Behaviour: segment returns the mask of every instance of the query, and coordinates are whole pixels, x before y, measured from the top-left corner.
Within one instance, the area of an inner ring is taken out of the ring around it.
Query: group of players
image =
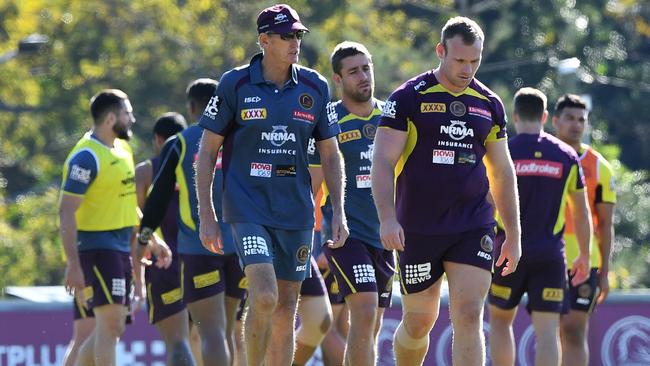
[[[542,131],[548,115],[544,93],[532,88],[519,89],[513,101],[516,136],[506,141],[506,111],[499,97],[473,77],[480,66],[484,35],[472,19],[457,16],[446,22],[436,49],[440,67],[412,78],[396,89],[385,103],[375,99],[372,55],[362,44],[345,41],[336,46],[331,57],[332,77],[343,99],[331,103],[327,80],[316,71],[297,65],[302,39],[308,31],[293,8],[283,4],[263,9],[257,17],[258,43],[262,51],[247,65],[226,72],[219,81],[198,78],[187,89],[189,128],[180,113],[167,113],[157,120],[152,138],[158,156],[135,167],[128,141],[135,118],[127,95],[116,89],[102,90],[90,100],[93,128],[77,143],[64,165],[60,210],[61,234],[67,259],[65,286],[75,297],[74,335],[65,358],[66,365],[115,365],[115,346],[124,329],[131,300],[146,298],[149,321],[157,327],[166,345],[168,365],[305,365],[320,343],[327,364],[371,365],[376,363],[377,339],[385,307],[390,306],[395,272],[402,292],[402,319],[393,338],[397,365],[421,365],[429,348],[429,334],[438,316],[443,273],[448,281],[454,364],[477,365],[484,364],[483,309],[486,297],[489,303],[491,363],[512,366],[515,359],[512,323],[523,292],[527,294],[537,339],[536,365],[585,365],[589,362],[586,335],[589,312],[607,296],[607,269],[612,233],[613,188],[611,170],[603,157],[581,141],[587,123],[588,107],[578,96],[565,95],[556,103],[553,121],[557,138]],[[323,203],[323,240],[314,237],[314,198]],[[590,251],[592,220],[598,249]],[[295,332],[296,311],[302,320]]]

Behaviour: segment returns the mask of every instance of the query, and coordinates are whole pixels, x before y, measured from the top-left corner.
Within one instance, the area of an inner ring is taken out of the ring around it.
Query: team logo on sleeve
[[[455,101],[450,104],[450,110],[453,115],[459,117],[461,117],[466,114],[467,109],[466,108],[465,104],[459,101]]]
[[[394,119],[396,118],[396,112],[397,102],[395,101],[386,101],[382,110],[382,117],[386,117]]]
[[[254,108],[252,109],[245,109],[241,110],[241,114],[240,115],[242,120],[246,121],[247,120],[259,120],[266,119],[267,115],[267,111],[266,108]]]
[[[299,96],[299,103],[304,109],[308,110],[312,108],[314,104],[314,100],[312,96],[310,94],[304,93]]]
[[[70,175],[69,175],[71,180],[77,181],[84,184],[88,184],[90,182],[91,176],[91,170],[89,169],[85,169],[80,166],[76,164],[73,164],[71,168]]]
[[[315,139],[314,138],[310,138],[308,143],[307,154],[311,156],[315,155],[316,151]]]
[[[210,99],[210,100],[205,110],[204,111],[203,115],[211,119],[215,120],[218,113],[221,101],[220,98],[216,95]]]

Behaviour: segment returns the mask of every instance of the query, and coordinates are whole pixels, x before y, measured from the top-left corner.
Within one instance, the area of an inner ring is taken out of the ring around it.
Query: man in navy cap
[[[326,79],[313,70],[297,65],[302,37],[308,30],[301,22],[297,12],[287,5],[281,4],[264,9],[257,17],[258,40],[262,53],[255,55],[249,64],[226,72],[199,122],[204,129],[199,151],[196,173],[200,223],[200,235],[203,245],[214,252],[222,252],[221,235],[211,198],[214,167],[219,149],[223,146],[222,162],[223,180],[223,220],[231,224],[237,249],[249,286],[249,310],[245,324],[245,340],[248,365],[291,365],[294,343],[294,321],[300,285],[308,271],[314,221],[307,151],[309,138],[315,138],[333,207],[332,238],[328,244],[333,248],[342,246],[348,235],[343,206],[344,175],[336,139],[339,129],[329,104],[330,96]]]

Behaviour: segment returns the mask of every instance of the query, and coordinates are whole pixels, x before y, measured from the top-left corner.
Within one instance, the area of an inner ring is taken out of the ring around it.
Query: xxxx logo
[[[443,103],[421,103],[420,107],[421,111],[421,113],[445,113],[446,111],[446,105]]]
[[[245,120],[249,120],[266,119],[267,115],[267,112],[265,108],[255,108],[253,109],[245,109],[241,110],[241,119],[245,121]]]

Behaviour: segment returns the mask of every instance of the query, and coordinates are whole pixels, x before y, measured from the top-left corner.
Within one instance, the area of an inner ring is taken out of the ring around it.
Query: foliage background
[[[93,1],[51,0],[0,0],[0,55],[15,49],[22,38],[34,33],[46,34],[50,43],[36,54],[20,55],[0,65],[0,289],[8,285],[50,285],[62,282],[64,263],[58,231],[57,203],[62,161],[79,137],[89,128],[88,99],[99,89],[111,86],[127,91],[133,103],[136,116],[134,150],[138,161],[151,156],[150,131],[157,115],[170,110],[185,112],[184,91],[188,82],[200,76],[219,79],[221,72],[247,62],[258,50],[254,23],[259,10],[273,3],[269,1],[199,0],[115,0]],[[650,119],[650,7],[648,2],[624,0],[501,0],[411,0],[289,1],[312,31],[302,44],[301,63],[330,76],[329,55],[335,44],[345,39],[363,42],[373,54],[378,97],[384,98],[405,80],[438,64],[433,50],[441,27],[450,16],[467,15],[479,21],[486,34],[484,60],[477,77],[499,94],[508,107],[515,89],[528,85],[542,89],[554,102],[564,91],[590,95],[593,105],[590,139],[615,165],[620,199],[615,213],[616,232],[611,279],[616,288],[650,287],[650,175]],[[579,68],[567,74],[559,73],[558,61],[573,57],[582,60]]]

